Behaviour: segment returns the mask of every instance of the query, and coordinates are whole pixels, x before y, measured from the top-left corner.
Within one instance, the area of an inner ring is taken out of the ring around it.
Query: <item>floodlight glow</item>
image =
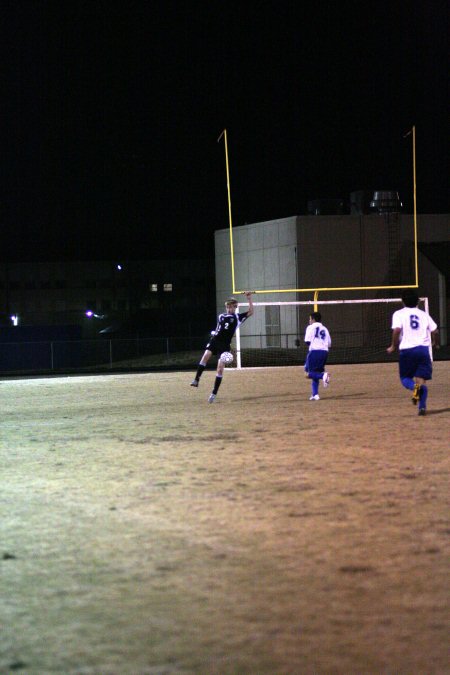
[[[87,310],[84,315],[88,318],[104,319],[107,316],[105,315],[101,315],[96,313],[91,310]]]

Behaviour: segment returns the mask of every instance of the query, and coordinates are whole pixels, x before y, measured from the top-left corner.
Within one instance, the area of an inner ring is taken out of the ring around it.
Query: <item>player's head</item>
[[[411,308],[417,307],[419,300],[418,294],[415,289],[410,288],[403,291],[402,296],[402,301],[405,306]]]
[[[310,319],[312,323],[317,322],[321,322],[322,317],[320,312],[312,312],[310,315]]]
[[[231,313],[235,312],[238,306],[238,301],[233,297],[229,297],[225,302],[225,306],[227,311]]]

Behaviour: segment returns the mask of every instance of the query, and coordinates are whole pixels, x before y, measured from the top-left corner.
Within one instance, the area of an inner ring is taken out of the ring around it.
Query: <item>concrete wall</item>
[[[235,290],[257,290],[261,289],[274,290],[296,287],[297,217],[283,219],[233,228],[233,241],[235,276]],[[230,233],[228,229],[215,232],[216,296],[218,313],[223,311],[223,303],[232,293]],[[266,331],[265,311],[258,310],[252,319],[243,324],[242,335],[265,335]],[[255,301],[284,301],[294,299],[282,293],[269,293],[254,296]],[[246,300],[241,296],[237,296],[239,300]],[[291,331],[296,332],[294,326]]]

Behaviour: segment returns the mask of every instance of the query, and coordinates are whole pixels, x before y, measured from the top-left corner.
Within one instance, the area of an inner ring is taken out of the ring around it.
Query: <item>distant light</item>
[[[10,318],[13,323],[14,326],[18,326],[19,320],[19,316],[17,315],[12,315]]]
[[[117,270],[121,271],[123,269],[121,264],[117,264]]]
[[[96,313],[91,310],[87,310],[84,315],[88,318],[102,319],[106,318],[106,315]]]

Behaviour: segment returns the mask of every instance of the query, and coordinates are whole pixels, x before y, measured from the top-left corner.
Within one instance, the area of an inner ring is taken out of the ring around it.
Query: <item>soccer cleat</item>
[[[320,400],[320,396],[317,394],[316,395],[312,395],[309,399],[310,401],[315,400]]]
[[[190,384],[190,386],[194,387],[198,387],[199,385],[199,381],[196,379],[194,379]]]
[[[330,382],[330,376],[328,372],[324,372],[323,377],[323,384],[324,388],[327,388]]]
[[[426,414],[426,409],[424,408],[420,408],[418,412],[418,415],[421,416],[425,416]]]
[[[213,393],[211,393],[208,399],[208,403],[212,404],[214,401],[216,397],[217,396]]]
[[[413,405],[416,405],[418,403],[420,396],[420,390],[421,388],[419,384],[415,384],[414,387],[412,398],[411,398]]]

